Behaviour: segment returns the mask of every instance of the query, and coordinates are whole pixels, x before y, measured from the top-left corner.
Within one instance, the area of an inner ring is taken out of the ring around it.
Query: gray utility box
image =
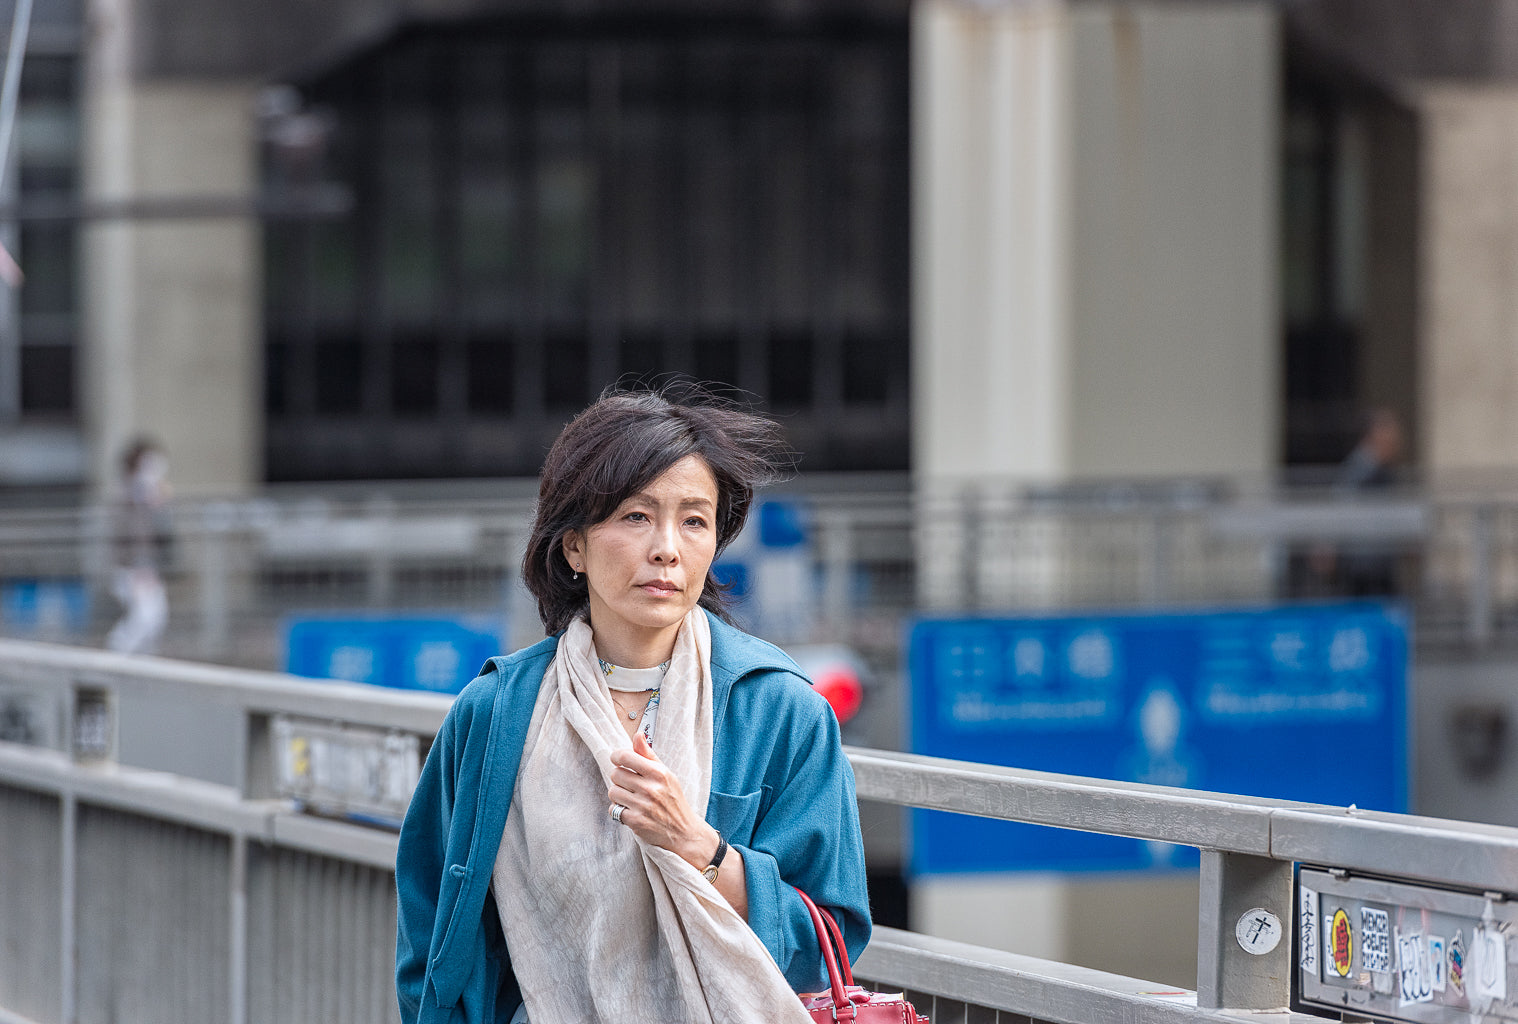
[[[1299,872],[1297,887],[1297,960],[1301,1003],[1349,1015],[1428,1024],[1470,1024],[1477,1021],[1518,1021],[1518,905],[1501,893],[1481,895],[1305,868]]]

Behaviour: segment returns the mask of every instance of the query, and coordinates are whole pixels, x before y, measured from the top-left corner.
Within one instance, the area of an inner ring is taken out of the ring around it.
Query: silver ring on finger
[[[621,823],[621,818],[622,814],[626,809],[624,805],[618,804],[612,804],[609,810],[610,817],[614,822]]]

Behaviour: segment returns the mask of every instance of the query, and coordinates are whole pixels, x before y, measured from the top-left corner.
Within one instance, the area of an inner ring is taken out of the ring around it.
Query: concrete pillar
[[[261,274],[258,224],[250,213],[217,218],[96,221],[83,231],[83,392],[91,481],[97,494],[111,488],[119,454],[132,437],[146,433],[163,444],[171,458],[173,482],[179,494],[243,492],[261,481]],[[258,185],[253,83],[178,79],[141,80],[133,75],[130,0],[94,0],[90,22],[97,27],[88,56],[84,103],[83,192],[86,201],[254,197]]]
[[[1275,15],[1266,4],[969,3],[964,0],[925,0],[914,8],[914,475],[922,484],[999,477],[1045,481],[1100,475],[1259,474],[1274,467],[1277,448],[1276,183],[1279,56]]]
[[[1025,607],[1056,602],[1064,563],[1079,556],[1058,519],[1017,521],[1038,532],[1037,565],[1002,566],[1014,549],[994,528],[1016,501],[1015,485],[1102,476],[1263,475],[1277,464],[1279,407],[1276,278],[1276,199],[1279,49],[1276,14],[1269,4],[920,0],[913,13],[913,471],[917,497],[919,598],[926,607]],[[1124,971],[1169,984],[1195,985],[1195,875],[1075,883],[1056,876],[918,879],[912,886],[913,925],[927,932]],[[1155,916],[1155,905],[1192,911]]]
[[[1419,429],[1424,466],[1434,477],[1457,478],[1518,467],[1518,87],[1442,84],[1415,91],[1420,123],[1418,262],[1421,268],[1419,296]]]

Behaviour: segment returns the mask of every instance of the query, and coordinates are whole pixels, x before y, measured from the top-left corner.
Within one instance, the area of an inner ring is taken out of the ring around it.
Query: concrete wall
[[[84,335],[83,396],[94,490],[108,490],[116,477],[119,454],[132,437],[146,433],[164,445],[172,462],[171,478],[179,494],[244,492],[261,481],[261,264],[258,229],[251,214],[226,218],[97,221],[82,231]],[[98,33],[88,56],[84,108],[83,192],[87,200],[214,197],[252,199],[258,187],[253,83],[133,79],[127,2],[97,2],[94,18],[119,30]]]
[[[1416,104],[1420,116],[1421,144],[1418,238],[1420,278],[1419,300],[1420,430],[1425,467],[1436,475],[1461,475],[1475,471],[1518,468],[1518,86],[1486,87],[1450,84],[1418,89]]]

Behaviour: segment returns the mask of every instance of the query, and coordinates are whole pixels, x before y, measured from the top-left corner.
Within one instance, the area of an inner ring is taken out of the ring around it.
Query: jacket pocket
[[[466,915],[464,895],[468,889],[471,871],[466,865],[452,864],[445,870],[440,886],[438,909],[439,918],[447,914],[447,924],[434,948],[429,965],[429,971],[438,1007],[450,1006],[457,1002],[472,967],[470,949],[456,950],[458,943],[468,943],[467,925],[462,919]]]
[[[750,845],[763,797],[762,790],[747,794],[735,795],[712,790],[709,796],[706,820],[726,838],[728,842],[743,845]]]

